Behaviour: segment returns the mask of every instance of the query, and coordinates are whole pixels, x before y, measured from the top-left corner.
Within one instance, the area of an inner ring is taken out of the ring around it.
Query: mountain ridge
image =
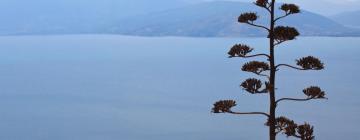
[[[209,2],[166,11],[168,12],[155,13],[126,19],[122,21],[122,27],[117,26],[112,28],[111,32],[128,35],[147,36],[192,36],[209,37],[254,36],[265,36],[267,32],[245,25],[241,25],[237,22],[237,18],[241,13],[251,11],[257,12],[262,19],[256,22],[265,25],[267,21],[266,10],[262,10],[261,8],[257,7],[251,3],[218,1],[214,2]],[[360,32],[346,27],[334,21],[321,15],[306,11],[304,11],[300,14],[290,16],[279,23],[283,25],[294,26],[300,29],[300,33],[304,36],[358,36]],[[281,11],[277,11],[277,15],[281,15]]]
[[[20,16],[14,17],[6,17],[4,16],[16,11],[16,9],[11,9],[2,13],[6,8],[0,9],[0,14],[10,20],[4,20],[0,25],[0,35],[35,35],[44,34],[48,35],[55,34],[116,34],[140,36],[179,36],[202,37],[226,37],[249,36],[266,36],[266,32],[247,25],[237,23],[237,18],[242,12],[254,11],[258,13],[260,17],[259,24],[266,25],[269,17],[265,15],[267,11],[257,7],[253,3],[222,1],[203,2],[199,3],[193,2],[188,2],[188,0],[177,0],[175,4],[170,2],[165,3],[162,8],[156,8],[156,5],[162,2],[158,1],[153,5],[144,3],[147,0],[137,0],[122,6],[126,9],[118,9],[118,5],[127,2],[123,1],[113,3],[114,0],[104,0],[104,2],[93,2],[92,4],[102,3],[101,5],[88,9],[78,9],[82,2],[77,1],[77,4],[70,6],[50,3],[52,6],[57,5],[56,7],[49,7],[40,10],[24,9],[19,9]],[[326,17],[305,10],[300,14],[290,16],[279,24],[297,27],[303,36],[360,36],[360,30],[350,28],[342,25]],[[29,16],[28,12],[36,12],[33,16]],[[50,10],[50,12],[44,12],[44,9]],[[278,10],[277,15],[283,14]],[[58,10],[63,10],[66,6],[65,12]],[[137,3],[142,3],[142,5],[137,5]],[[46,3],[41,4],[49,6]],[[11,8],[11,5],[6,6]]]
[[[345,12],[331,16],[330,18],[348,27],[351,27],[360,29],[360,19],[357,17],[360,17],[360,10],[355,11]]]
[[[57,1],[39,0],[25,1],[20,3],[13,0],[0,0],[0,17],[2,17],[2,21],[0,24],[0,34],[3,35],[30,34],[74,34],[97,33],[102,33],[101,29],[105,28],[110,23],[116,22],[126,17],[142,14],[170,9],[187,5],[191,3],[186,0],[157,0],[150,2],[147,0],[90,0],[65,0]]]

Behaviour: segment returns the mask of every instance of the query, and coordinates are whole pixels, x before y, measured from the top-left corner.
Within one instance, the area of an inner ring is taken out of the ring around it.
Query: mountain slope
[[[100,30],[106,27],[109,23],[113,23],[125,17],[126,17],[169,9],[184,6],[190,3],[186,0],[156,0],[152,1],[146,0],[59,0],[55,1],[43,0],[33,0],[29,1],[17,0],[0,0],[0,15],[1,19],[0,26],[0,34],[55,34],[78,33],[100,33],[104,31]]]
[[[153,36],[200,36],[205,37],[228,36],[261,36],[266,35],[264,31],[245,25],[241,25],[237,22],[237,18],[241,13],[251,11],[257,12],[260,16],[260,20],[256,22],[265,25],[266,25],[268,20],[267,16],[267,11],[257,7],[250,3],[232,2],[207,2],[182,8],[144,15],[125,19],[112,27],[110,32],[130,35]],[[335,22],[323,16],[303,10],[301,14],[290,16],[279,23],[282,25],[288,25],[297,27],[302,35],[309,36],[309,35],[320,36],[337,36],[358,35],[358,33]],[[277,15],[282,15],[281,11],[277,11]]]
[[[2,22],[0,22],[0,35],[48,34],[96,34],[101,33],[105,34],[109,33],[131,35],[154,36],[201,36],[205,37],[228,36],[261,36],[266,35],[264,31],[245,25],[241,25],[236,22],[240,13],[255,10],[262,18],[257,22],[266,26],[268,20],[266,15],[266,11],[259,8],[250,3],[232,2],[204,2],[200,3],[196,0],[156,0],[152,1],[144,0],[65,0],[58,1],[38,0],[27,1],[13,0],[0,0],[0,17],[2,17]],[[302,35],[351,36],[359,35],[360,31],[343,26],[327,18],[304,10],[302,13],[288,18],[281,22],[280,24],[298,27]]]
[[[360,18],[359,20],[360,14],[360,10],[358,11],[346,12],[339,14],[336,15],[331,17],[333,20],[338,22],[346,26],[351,27],[360,28]]]

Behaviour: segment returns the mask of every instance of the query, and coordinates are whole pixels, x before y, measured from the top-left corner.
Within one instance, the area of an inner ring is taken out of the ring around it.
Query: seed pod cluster
[[[255,3],[257,6],[264,7],[266,8],[268,3],[268,0],[257,0]]]
[[[281,42],[295,39],[296,37],[300,35],[300,34],[295,28],[286,26],[277,26],[276,28],[275,26],[274,32],[274,36],[275,40],[279,41]]]
[[[239,16],[238,21],[238,22],[243,23],[247,23],[252,22],[256,20],[257,20],[258,17],[256,13],[252,12],[246,12],[248,13],[244,13]]]
[[[252,62],[245,63],[242,68],[242,71],[252,72],[258,74],[259,74],[270,69],[270,67],[268,63],[256,61],[250,61]]]
[[[263,93],[267,93],[268,91],[269,84],[268,83],[264,84],[267,86],[265,88],[261,90],[263,84],[262,84],[261,80],[256,79],[252,78],[250,78],[246,80],[241,84],[241,87],[243,87],[243,89],[252,94]]]
[[[248,53],[252,52],[253,49],[248,46],[249,45],[239,44],[235,44],[230,50],[228,53],[230,56],[230,57],[234,57],[236,56],[241,57],[245,57]]]
[[[276,128],[278,132],[281,132],[289,137],[292,136],[297,138],[301,138],[303,140],[314,140],[315,138],[313,135],[314,127],[307,123],[300,125],[296,124],[294,121],[282,116],[283,117],[280,117],[276,118]],[[265,124],[269,126],[270,122],[269,121]]]
[[[214,113],[223,113],[230,112],[232,107],[236,106],[236,102],[232,100],[223,100],[219,101],[215,103],[213,108],[212,111]]]
[[[296,128],[298,127],[296,123],[294,121],[282,116],[282,117],[277,118],[276,120],[277,124],[277,128],[278,130],[283,132],[284,134],[288,136],[292,136],[296,134]]]
[[[297,60],[295,61],[297,61],[297,65],[301,66],[303,69],[310,70],[320,70],[324,69],[324,65],[319,59],[312,56],[307,56],[309,57],[304,57]]]
[[[283,4],[280,9],[284,11],[288,14],[293,14],[300,13],[300,9],[297,5],[293,4]]]
[[[315,136],[313,136],[314,127],[307,123],[304,124],[297,127],[297,132],[301,138],[303,140],[314,140],[315,138]]]
[[[303,90],[303,93],[310,98],[318,99],[322,99],[325,98],[325,92],[321,90],[321,88],[316,86],[312,86]]]

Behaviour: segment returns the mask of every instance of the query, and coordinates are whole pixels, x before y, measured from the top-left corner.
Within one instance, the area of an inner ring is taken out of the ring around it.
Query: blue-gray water
[[[240,71],[241,64],[249,60],[227,58],[226,54],[230,46],[236,43],[247,43],[256,48],[256,52],[266,51],[266,40],[261,38],[172,38],[150,38],[98,35],[74,35],[72,36],[42,36],[0,37],[0,139],[5,140],[221,140],[261,140],[267,138],[267,129],[264,125],[265,118],[261,116],[236,116],[210,113],[213,102],[222,99],[234,99],[238,101],[237,111],[267,111],[267,95],[249,95],[237,86],[246,78],[254,76]],[[278,97],[303,97],[302,88],[317,84],[327,91],[328,100],[306,102],[284,102],[280,104],[278,114],[287,116],[299,123],[307,121],[315,126],[315,133],[318,140],[360,139],[358,126],[360,125],[360,97],[358,87],[360,76],[360,38],[330,38],[310,37],[300,39],[277,48],[278,62],[288,62],[294,64],[294,60],[302,56],[312,55],[319,56],[326,64],[326,70],[308,72],[285,69],[278,72]],[[279,139],[284,140],[286,136],[280,135]]]

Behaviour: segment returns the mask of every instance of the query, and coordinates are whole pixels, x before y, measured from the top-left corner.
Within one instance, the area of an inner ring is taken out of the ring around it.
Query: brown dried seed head
[[[305,57],[297,60],[297,65],[301,66],[304,69],[321,70],[324,69],[324,65],[319,59],[312,56],[307,56],[309,57]]]
[[[245,63],[242,68],[242,71],[252,72],[258,74],[262,73],[261,72],[269,70],[270,68],[269,64],[264,62],[254,61],[250,61],[252,62]]]
[[[289,14],[293,14],[300,13],[300,10],[298,6],[294,4],[283,4],[280,9],[284,11]]]
[[[313,140],[316,138],[313,135],[314,127],[307,123],[303,124],[305,125],[299,125],[297,128],[297,132],[303,140]]]
[[[325,98],[325,92],[321,90],[321,88],[316,86],[312,86],[303,90],[303,93],[309,97],[310,98],[320,99]]]
[[[256,79],[252,78],[250,78],[246,80],[241,84],[241,87],[243,87],[243,89],[250,93],[254,94],[259,93],[264,93],[268,92],[268,89],[266,88],[263,90],[259,90],[262,88],[262,84],[261,80]]]
[[[238,22],[243,23],[252,22],[256,20],[257,20],[258,16],[257,17],[256,13],[250,12],[246,12],[248,13],[244,13],[239,16],[238,21]]]
[[[300,35],[300,34],[295,28],[286,26],[287,27],[283,26],[279,26],[274,29],[274,38],[279,41],[283,41],[292,40],[296,38],[296,37]]]
[[[268,0],[258,0],[254,3],[257,5],[261,7],[266,7],[268,3]]]
[[[292,136],[296,134],[296,131],[297,125],[294,121],[282,116],[282,117],[277,118],[276,121],[277,124],[276,124],[279,129],[283,131],[283,133],[287,135],[288,136]]]
[[[236,102],[232,100],[221,100],[215,103],[213,109],[212,107],[212,112],[215,113],[223,113],[230,112],[232,107],[236,106]]]
[[[230,56],[231,57],[239,56],[240,57],[244,57],[253,50],[253,49],[246,45],[242,44],[235,44],[230,50],[228,53]]]

